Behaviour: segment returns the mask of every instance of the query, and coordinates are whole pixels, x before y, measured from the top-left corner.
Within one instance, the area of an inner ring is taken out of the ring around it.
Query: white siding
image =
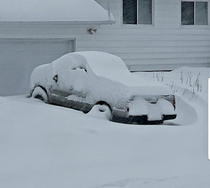
[[[181,0],[154,0],[154,14],[153,16],[154,22],[152,26],[138,25],[122,25],[122,0],[112,0],[110,3],[111,10],[117,22],[115,25],[99,27],[96,35],[92,36],[81,37],[81,40],[78,39],[77,50],[100,50],[116,54],[123,58],[130,69],[134,71],[143,70],[150,70],[161,69],[170,70],[182,66],[210,66],[210,26],[181,26]],[[106,8],[106,0],[96,0],[102,5]]]
[[[164,70],[173,69],[182,66],[210,66],[210,26],[181,26],[180,22],[181,16],[181,0],[154,0],[154,21],[153,26],[137,25],[122,25],[122,0],[111,0],[111,10],[117,22],[114,26],[101,26],[98,30],[97,34],[94,36],[96,40],[92,40],[88,37],[78,41],[78,50],[83,50],[87,48],[93,50],[97,49],[113,53],[123,58],[130,69],[134,71],[153,69],[166,69]],[[98,0],[106,9],[106,1],[102,0]]]
[[[66,25],[40,24],[38,25],[34,24],[30,25],[24,24],[6,24],[0,25],[0,39],[5,38],[51,38],[72,39],[76,39],[76,51],[89,50],[96,50],[103,51],[115,54],[121,57],[132,71],[151,70],[170,70],[182,66],[210,66],[210,26],[181,26],[180,24],[181,0],[154,0],[154,6],[153,25],[122,25],[122,0],[96,0],[105,8],[107,8],[107,1],[109,1],[112,14],[113,14],[116,20],[116,24],[110,25]],[[91,35],[86,31],[91,27],[97,29],[97,32]]]

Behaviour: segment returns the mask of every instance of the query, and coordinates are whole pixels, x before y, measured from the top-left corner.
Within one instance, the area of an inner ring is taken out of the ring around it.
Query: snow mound
[[[112,115],[111,116],[111,112],[108,106],[104,105],[95,105],[88,114],[90,116],[95,117],[101,119],[110,120]]]

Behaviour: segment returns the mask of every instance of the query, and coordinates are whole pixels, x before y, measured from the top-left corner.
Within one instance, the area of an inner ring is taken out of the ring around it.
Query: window
[[[181,24],[184,25],[208,25],[208,4],[207,2],[199,1],[182,1],[181,4]]]
[[[123,24],[152,24],[152,0],[123,0]]]

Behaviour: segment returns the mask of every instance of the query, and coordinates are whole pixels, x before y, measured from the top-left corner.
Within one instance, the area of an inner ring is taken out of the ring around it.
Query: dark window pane
[[[194,25],[194,2],[182,2],[181,5],[181,24],[184,25]]]
[[[196,2],[196,15],[195,24],[198,25],[208,25],[208,3],[206,2]]]
[[[123,23],[126,24],[137,24],[137,0],[123,0]]]
[[[138,24],[152,24],[152,0],[138,0]]]

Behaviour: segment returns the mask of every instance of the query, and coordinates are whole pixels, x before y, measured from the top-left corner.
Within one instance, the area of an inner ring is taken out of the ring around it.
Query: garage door
[[[29,90],[30,76],[32,71],[36,66],[47,63],[51,62],[54,60],[67,53],[74,51],[74,40],[60,39],[15,39],[7,40],[0,40],[0,96],[16,95],[29,94]]]

